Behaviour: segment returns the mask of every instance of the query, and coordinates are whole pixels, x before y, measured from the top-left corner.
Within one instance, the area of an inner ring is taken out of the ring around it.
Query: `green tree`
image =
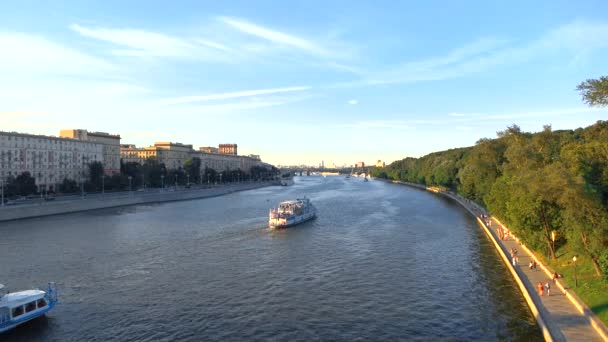
[[[26,171],[17,176],[14,180],[16,194],[23,196],[25,196],[36,193],[36,184],[35,179],[30,173]]]
[[[474,147],[463,160],[458,176],[460,185],[460,190],[465,196],[478,202],[485,202],[485,198],[490,192],[494,183],[502,174],[502,166],[505,161],[504,155],[506,147],[505,142],[499,139],[481,139]]]
[[[141,172],[144,178],[144,181],[147,186],[156,187],[161,187],[162,183],[161,176],[167,179],[167,171],[164,163],[159,163],[154,157],[150,157],[145,160],[141,168]]]
[[[197,183],[200,181],[201,171],[201,159],[197,157],[192,157],[194,158],[189,159],[184,162],[184,169],[186,173],[190,175],[190,182],[193,183]]]
[[[562,202],[564,207],[563,214],[565,221],[565,227],[567,227],[568,241],[578,250],[590,258],[594,267],[596,274],[599,276],[608,272],[608,265],[603,264],[602,259],[604,252],[608,250],[608,213],[594,194],[585,191],[582,179],[580,182],[564,189]]]
[[[65,177],[59,187],[59,191],[62,193],[74,193],[80,190],[77,183],[75,180],[73,180],[66,178]]]
[[[585,103],[591,106],[604,106],[608,105],[608,76],[603,76],[598,79],[588,79],[578,85],[576,89],[580,92],[582,98]]]
[[[100,190],[102,186],[102,177],[104,177],[104,168],[102,163],[98,161],[94,161],[94,162],[89,163],[89,182],[91,183],[93,191]]]

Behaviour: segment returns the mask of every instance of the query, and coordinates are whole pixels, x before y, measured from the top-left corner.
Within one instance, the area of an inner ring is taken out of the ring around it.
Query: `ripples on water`
[[[77,341],[274,340],[530,340],[541,339],[534,320],[513,281],[491,245],[477,226],[474,218],[453,202],[423,191],[377,181],[366,182],[338,177],[298,177],[293,187],[271,187],[208,199],[105,210],[4,223],[0,228],[1,279],[14,290],[30,288],[54,279],[58,283],[61,303],[44,319],[33,321],[3,336],[7,341]],[[279,201],[305,195],[310,197],[318,208],[319,218],[306,224],[275,232],[266,228],[268,209]]]

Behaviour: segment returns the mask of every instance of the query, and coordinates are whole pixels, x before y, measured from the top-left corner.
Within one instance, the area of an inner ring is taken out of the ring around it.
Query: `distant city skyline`
[[[146,147],[160,140],[203,146],[237,143],[240,155],[257,154],[266,162],[283,165],[320,164],[352,165],[360,161],[371,164],[381,159],[387,163],[407,157],[417,157],[436,151],[473,145],[478,139],[495,137],[497,132],[515,123],[525,131],[538,131],[548,123],[555,129],[575,129],[608,118],[608,109],[585,107],[574,87],[583,80],[605,75],[608,56],[608,1],[513,1],[502,4],[480,1],[457,3],[433,1],[421,3],[386,2],[381,5],[367,3],[306,1],[282,6],[272,1],[250,1],[152,3],[141,1],[118,1],[41,3],[30,1],[11,2],[0,5],[0,90],[4,96],[0,105],[0,130],[55,136],[65,126],[122,135],[122,143]]]

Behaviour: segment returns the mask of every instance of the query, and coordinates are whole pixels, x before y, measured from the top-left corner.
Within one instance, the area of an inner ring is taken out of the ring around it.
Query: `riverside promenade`
[[[537,321],[546,341],[608,341],[608,329],[582,301],[559,279],[554,284],[552,277],[554,271],[547,266],[541,264],[531,251],[516,237],[511,233],[504,239],[500,239],[498,229],[509,229],[496,218],[481,219],[481,215],[489,215],[486,211],[477,204],[450,191],[444,191],[438,188],[403,182],[392,181],[396,183],[411,186],[429,191],[451,198],[459,203],[477,218],[478,223],[482,227],[497,249],[502,259],[518,284],[523,295]],[[540,296],[536,286],[540,281],[544,286],[548,281],[551,286],[551,295]],[[516,248],[518,260],[514,267],[509,252]],[[537,270],[531,270],[528,266],[531,260],[537,261]]]
[[[154,188],[147,191],[127,191],[102,194],[98,193],[85,196],[72,196],[65,198],[58,198],[53,201],[44,201],[40,200],[25,204],[0,207],[0,222],[14,220],[37,217],[116,207],[144,204],[189,200],[220,196],[230,193],[277,185],[277,181],[264,181],[262,182],[247,182],[213,186],[209,187],[186,189],[167,188],[163,191]]]
[[[509,230],[497,219],[490,216],[485,220],[480,218],[480,214],[489,215],[486,211],[475,203],[449,191],[442,191],[432,188],[426,188],[430,191],[440,193],[458,202],[477,217],[478,222],[490,236],[506,264],[514,276],[520,278],[518,282],[523,294],[537,319],[546,341],[608,341],[608,329],[578,297],[559,279],[554,283],[552,279],[554,271],[540,262],[534,255],[517,237],[510,233],[505,239],[500,239],[498,229]],[[538,282],[546,285],[547,281],[551,286],[550,296],[545,293],[540,297],[537,287]],[[510,253],[512,249],[517,250],[517,259],[516,266],[513,265]],[[533,259],[537,264],[537,270],[531,270],[528,265]],[[521,288],[522,283],[525,289]]]

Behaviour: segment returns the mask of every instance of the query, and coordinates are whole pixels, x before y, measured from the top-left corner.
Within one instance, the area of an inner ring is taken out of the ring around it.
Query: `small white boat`
[[[28,290],[4,294],[0,299],[0,333],[11,329],[21,324],[38,317],[42,316],[52,309],[58,303],[57,295],[57,291],[55,283],[49,283],[46,291],[38,290]],[[4,288],[0,283],[0,290]]]
[[[308,221],[316,217],[316,208],[312,204],[308,198],[294,200],[281,202],[278,207],[270,210],[269,215],[269,228],[284,228]]]
[[[280,184],[283,186],[287,186],[294,185],[295,183],[293,179],[293,174],[289,173],[281,175]]]

